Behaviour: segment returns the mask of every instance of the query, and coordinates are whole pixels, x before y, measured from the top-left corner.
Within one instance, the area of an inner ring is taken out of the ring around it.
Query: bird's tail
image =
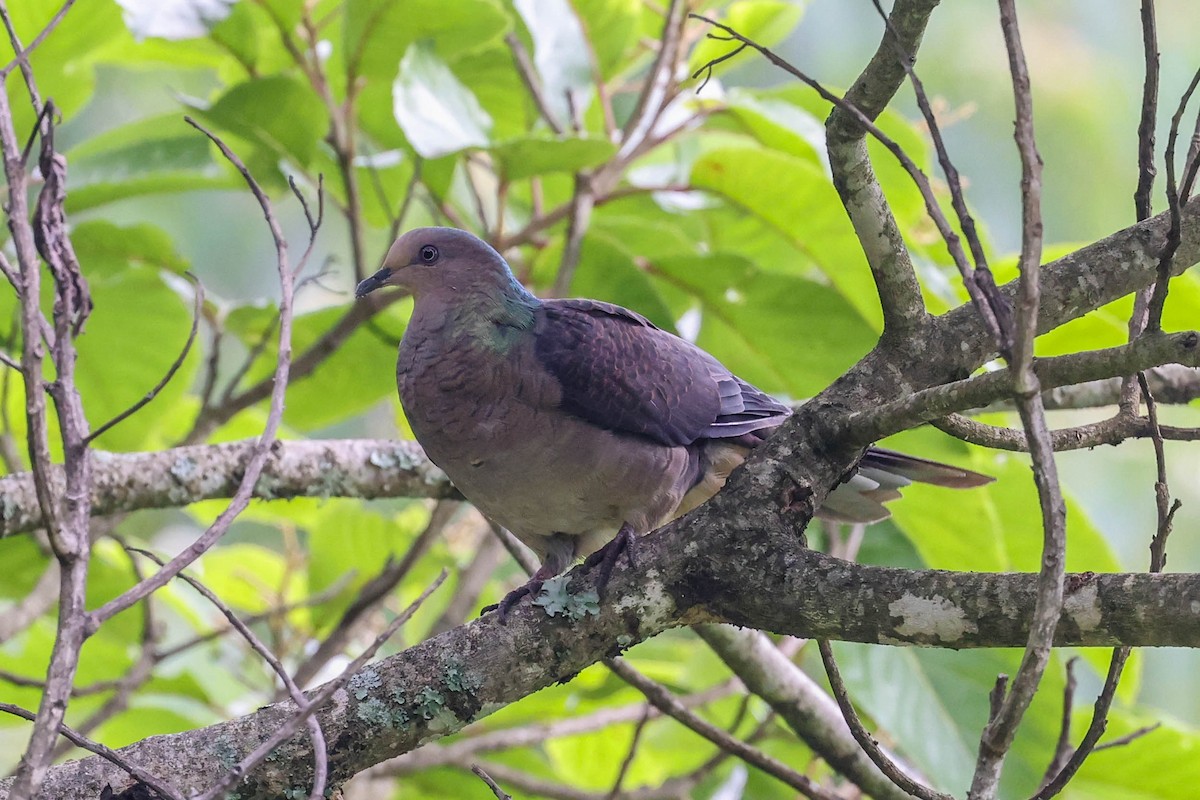
[[[995,478],[965,469],[872,446],[861,459],[856,472],[849,480],[834,489],[817,512],[818,517],[832,521],[854,523],[869,523],[887,518],[891,514],[883,504],[900,496],[900,488],[917,482],[952,488],[972,488],[992,482]]]

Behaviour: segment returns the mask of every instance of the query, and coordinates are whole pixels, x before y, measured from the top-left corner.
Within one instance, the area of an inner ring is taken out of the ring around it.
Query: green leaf
[[[691,179],[694,186],[719,194],[763,220],[785,236],[807,255],[865,319],[878,329],[882,318],[873,282],[860,245],[829,178],[821,168],[810,161],[759,148],[721,148],[705,154],[694,164]]]
[[[572,104],[579,114],[586,109],[594,93],[589,48],[580,21],[568,0],[512,0],[533,40],[533,61],[540,80],[542,95],[553,117],[563,126],[571,117]]]
[[[93,3],[82,14],[78,8],[66,14],[51,36],[46,37],[30,57],[30,63],[37,80],[37,87],[43,99],[52,99],[59,115],[69,119],[81,109],[92,95],[96,84],[94,65],[106,47],[128,43],[129,37],[122,24],[118,7],[112,3]],[[9,4],[8,13],[17,34],[27,47],[64,5],[58,0],[21,0]],[[34,127],[34,114],[21,70],[13,69],[8,75],[3,87],[11,101],[14,128],[23,139]],[[3,34],[0,38],[0,63],[7,64],[14,55],[9,37]]]
[[[1112,741],[1156,722],[1163,723],[1159,728],[1125,745],[1096,752],[1089,756],[1078,774],[1068,785],[1063,797],[1072,800],[1191,800],[1196,794],[1197,767],[1194,754],[1200,751],[1200,732],[1169,719],[1153,718],[1126,711],[1117,710],[1110,714],[1106,734],[1102,742]],[[1085,709],[1075,714],[1076,729],[1083,730],[1090,721],[1090,709]]]
[[[102,223],[84,228],[85,235],[75,244],[89,281],[95,308],[78,343],[77,382],[89,420],[95,428],[128,408],[159,382],[186,342],[191,326],[191,307],[166,283],[158,265],[177,268],[183,264],[177,255],[169,253],[160,231],[149,226],[119,229]],[[140,450],[156,427],[177,412],[173,406],[189,388],[200,360],[197,348],[192,350],[171,382],[148,405],[101,437],[96,445],[109,450]],[[120,229],[128,238],[122,247],[113,241]]]
[[[424,158],[436,158],[473,146],[488,145],[492,120],[469,89],[460,82],[446,64],[427,43],[419,42],[409,47],[400,63],[399,72],[393,85],[393,111],[396,119],[412,147]]]
[[[582,22],[584,31],[593,49],[601,76],[606,79],[630,67],[631,60],[629,51],[637,46],[640,21],[647,15],[661,22],[660,17],[638,0],[571,0],[571,6]]]
[[[767,273],[742,257],[718,253],[708,256],[662,258],[651,265],[652,274],[696,296],[701,316],[697,343],[743,377],[765,390],[797,397],[811,396],[832,381],[872,347],[876,336],[844,298],[827,286],[796,276]]]
[[[237,0],[116,0],[123,10],[124,22],[131,32],[140,39],[153,37],[171,40],[182,40],[206,36],[214,26],[229,15],[231,7]]]
[[[411,305],[405,302],[383,312],[370,324],[362,325],[309,375],[294,379],[288,386],[284,422],[295,430],[308,431],[318,429],[357,414],[385,397],[395,393],[395,368],[396,348]],[[327,333],[347,313],[347,306],[335,306],[297,316],[293,322],[292,353],[301,354]],[[231,312],[226,321],[227,330],[236,335],[251,349],[257,344],[276,313],[273,308],[243,306]],[[243,387],[268,377],[274,372],[278,339],[273,333],[267,346],[246,376]]]
[[[938,787],[961,797],[970,783],[981,731],[988,718],[988,693],[999,674],[1014,674],[1020,654],[1016,649],[955,651],[836,643],[835,648],[850,695],[888,735],[888,739]],[[1056,655],[1047,669],[1038,692],[1023,721],[1005,765],[1001,797],[1027,796],[1035,790],[1054,747],[1059,725],[1064,669]]]
[[[312,592],[318,593],[350,576],[346,589],[335,599],[312,610],[314,624],[320,627],[335,621],[356,596],[356,590],[380,572],[388,561],[402,556],[428,522],[429,510],[419,502],[406,503],[399,513],[385,516],[369,511],[361,502],[352,500],[331,500],[315,515],[309,539],[308,581]]]
[[[504,179],[511,181],[549,173],[562,172],[575,172],[606,162],[616,151],[616,146],[608,140],[599,138],[555,138],[532,136],[526,136],[497,143],[489,150],[498,162],[499,170]]]
[[[327,109],[308,84],[286,74],[252,79],[234,86],[202,113],[222,128],[245,138],[279,157],[287,157],[302,165],[310,163],[329,128],[329,121]]]
[[[1037,571],[1040,563],[1042,528],[1036,489],[1025,457],[1007,454],[971,457],[979,451],[925,427],[887,439],[886,445],[927,458],[957,464],[998,478],[993,484],[961,491],[919,484],[904,488],[903,498],[889,505],[896,523],[912,541],[926,564],[931,568],[978,571]],[[1113,550],[1068,491],[1067,496],[1067,569],[1073,571],[1115,572],[1121,569]],[[964,527],[964,518],[973,522]]]
[[[755,92],[733,88],[727,95],[728,113],[738,120],[753,136],[769,148],[815,163],[827,169],[824,129],[823,123],[806,109],[795,105],[785,99],[768,95],[760,97]]]
[[[804,3],[791,0],[740,0],[729,4],[726,12],[717,19],[744,36],[768,47],[781,43],[799,23],[804,13]],[[688,58],[689,73],[693,73],[713,60],[722,56],[737,48],[737,43],[716,39],[703,38]]]
[[[189,268],[189,263],[179,255],[169,234],[156,226],[146,223],[122,227],[103,220],[91,220],[77,225],[71,236],[77,253],[82,259],[86,258],[86,267],[88,271],[99,269],[109,273],[114,273],[130,265],[153,267],[181,274]]]
[[[211,549],[201,557],[196,576],[231,608],[252,613],[259,613],[274,605],[279,598],[285,598],[300,587],[291,585],[296,579],[290,572],[281,553],[256,544],[246,543],[234,543]]]

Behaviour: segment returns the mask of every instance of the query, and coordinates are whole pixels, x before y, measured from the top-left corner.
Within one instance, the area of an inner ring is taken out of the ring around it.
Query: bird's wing
[[[540,363],[557,379],[562,389],[561,409],[606,429],[642,435],[668,445],[686,445],[703,438],[737,438],[778,425],[790,409],[737,377],[702,349],[658,328],[640,315],[616,305],[589,300],[554,300],[544,303],[537,331],[535,353]]]

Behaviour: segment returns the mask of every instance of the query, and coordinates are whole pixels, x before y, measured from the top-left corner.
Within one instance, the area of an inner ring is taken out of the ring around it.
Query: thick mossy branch
[[[445,735],[543,687],[567,679],[590,664],[673,626],[697,622],[727,620],[803,637],[948,647],[1017,646],[1023,644],[1037,576],[887,569],[845,562],[802,548],[783,524],[751,534],[738,528],[731,517],[700,512],[645,539],[636,571],[621,565],[614,574],[599,615],[571,621],[525,602],[512,611],[507,626],[498,625],[493,615],[452,630],[365,669],[319,716],[335,757],[331,765],[331,786],[387,758],[412,750],[423,741]],[[1200,646],[1200,575],[1136,575],[1072,576],[1057,639],[1058,645]],[[288,702],[204,729],[148,739],[121,750],[124,757],[155,774],[167,776],[183,792],[202,788],[269,734],[292,712]],[[309,779],[312,766],[309,739],[301,732],[238,787],[241,799],[278,797]],[[128,784],[127,776],[97,757],[52,768],[45,785],[46,796],[92,800],[109,783],[116,789]],[[592,589],[590,576],[575,574],[572,591]],[[0,798],[8,785],[0,781]]]

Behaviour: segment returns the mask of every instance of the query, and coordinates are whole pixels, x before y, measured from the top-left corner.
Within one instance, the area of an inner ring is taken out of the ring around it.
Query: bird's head
[[[503,257],[488,244],[466,231],[442,227],[416,228],[403,234],[390,248],[380,270],[358,284],[355,294],[358,299],[381,287],[392,285],[403,287],[416,295],[440,289],[456,292],[476,287],[515,282]]]

